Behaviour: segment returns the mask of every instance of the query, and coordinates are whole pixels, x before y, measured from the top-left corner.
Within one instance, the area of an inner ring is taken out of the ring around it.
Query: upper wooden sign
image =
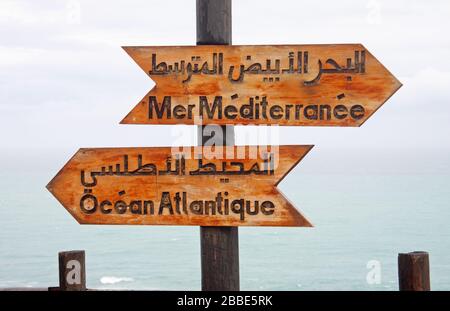
[[[400,82],[370,53],[360,44],[335,45],[229,46],[220,45],[147,47],[123,47],[126,51],[147,74],[155,81],[156,85],[121,122],[125,124],[198,124],[201,117],[203,124],[268,124],[314,126],[360,126],[401,86]]]
[[[270,148],[231,146],[229,147],[185,147],[181,149],[167,147],[145,148],[114,148],[80,149],[46,187],[76,219],[80,224],[177,225],[224,226],[312,226],[280,192],[276,186],[291,169],[305,156],[312,146],[274,146]]]

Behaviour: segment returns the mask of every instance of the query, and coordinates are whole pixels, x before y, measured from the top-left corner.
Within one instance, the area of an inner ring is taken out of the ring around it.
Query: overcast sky
[[[120,121],[154,84],[120,47],[124,45],[195,45],[195,0],[95,1],[36,1],[0,0],[0,97],[1,133],[2,167],[11,167],[18,158],[34,158],[38,165],[46,165],[55,173],[79,147],[124,146],[170,146],[180,129],[191,131],[194,137],[195,127],[118,125]],[[450,39],[448,35],[450,10],[450,1],[372,0],[337,1],[235,0],[233,4],[233,44],[299,44],[322,43],[361,43],[403,83],[403,87],[360,128],[283,127],[278,129],[281,144],[316,144],[304,164],[307,172],[358,170],[413,172],[449,170],[447,164],[450,153]],[[236,142],[241,143],[247,132],[255,129],[238,128]],[[196,143],[193,138],[184,144]]]

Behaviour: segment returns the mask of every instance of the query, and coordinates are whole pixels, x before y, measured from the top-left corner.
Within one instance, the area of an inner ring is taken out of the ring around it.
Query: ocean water
[[[314,228],[239,228],[241,289],[246,290],[397,290],[397,253],[418,250],[430,252],[431,284],[433,290],[450,290],[450,192],[449,187],[450,175],[440,174],[303,174],[292,172],[280,185],[281,190],[315,224]],[[56,286],[58,282],[57,253],[64,250],[86,249],[87,285],[92,288],[131,289],[200,290],[200,252],[198,227],[107,226],[79,225],[44,187],[55,173],[37,169],[32,171],[1,171],[0,176],[0,287],[39,287]],[[367,275],[371,270],[373,261],[379,266],[379,282],[367,282]]]

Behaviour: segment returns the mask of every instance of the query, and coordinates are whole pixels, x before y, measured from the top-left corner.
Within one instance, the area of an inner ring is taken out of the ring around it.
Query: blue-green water
[[[245,290],[394,290],[398,289],[396,261],[398,253],[424,249],[430,253],[432,290],[450,290],[450,207],[449,175],[424,174],[420,175],[303,174],[292,172],[279,187],[315,225],[315,228],[239,228],[241,288]],[[85,249],[87,256],[87,284],[93,288],[169,289],[200,290],[199,227],[103,226],[80,226],[44,188],[55,172],[30,172],[2,172],[0,206],[0,287],[14,287],[19,286],[42,287],[58,285],[57,254],[61,250]],[[381,266],[381,284],[368,284],[366,276],[369,270],[366,266],[370,260],[378,260]]]

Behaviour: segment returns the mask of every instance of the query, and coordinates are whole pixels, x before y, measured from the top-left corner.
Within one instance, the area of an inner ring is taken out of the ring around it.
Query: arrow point
[[[312,223],[301,213],[283,193],[283,192],[276,188],[276,191],[281,202],[283,202],[282,204],[284,212],[283,211],[285,221],[284,226],[301,227],[314,227]]]
[[[75,215],[71,213],[69,213],[73,215],[78,224],[83,225],[88,224],[87,222],[83,221]]]
[[[119,124],[133,124],[135,123],[130,121],[130,117],[131,111],[130,114],[129,114],[122,119]]]
[[[312,228],[315,227],[308,219],[304,218],[305,222],[303,223],[303,227],[308,227]]]
[[[54,188],[55,180],[59,175],[59,173],[51,179],[49,183],[45,186],[48,191],[56,198],[56,196],[54,192]]]
[[[132,47],[126,46],[124,46],[120,47],[128,54],[128,56],[132,58],[134,62],[135,61],[136,62],[132,56],[131,51],[132,51]]]
[[[303,215],[293,206],[292,207],[292,214],[296,214],[297,215],[293,215],[295,219],[294,218],[294,222],[292,226],[301,227],[314,227],[314,225]]]
[[[130,47],[129,46],[121,46],[121,47],[127,54],[131,54],[129,53]]]
[[[293,219],[292,227],[314,227],[314,225],[302,214],[292,205],[290,207],[291,211],[291,215]]]
[[[50,192],[52,192],[52,184],[51,186],[52,182],[50,182],[44,187]]]

